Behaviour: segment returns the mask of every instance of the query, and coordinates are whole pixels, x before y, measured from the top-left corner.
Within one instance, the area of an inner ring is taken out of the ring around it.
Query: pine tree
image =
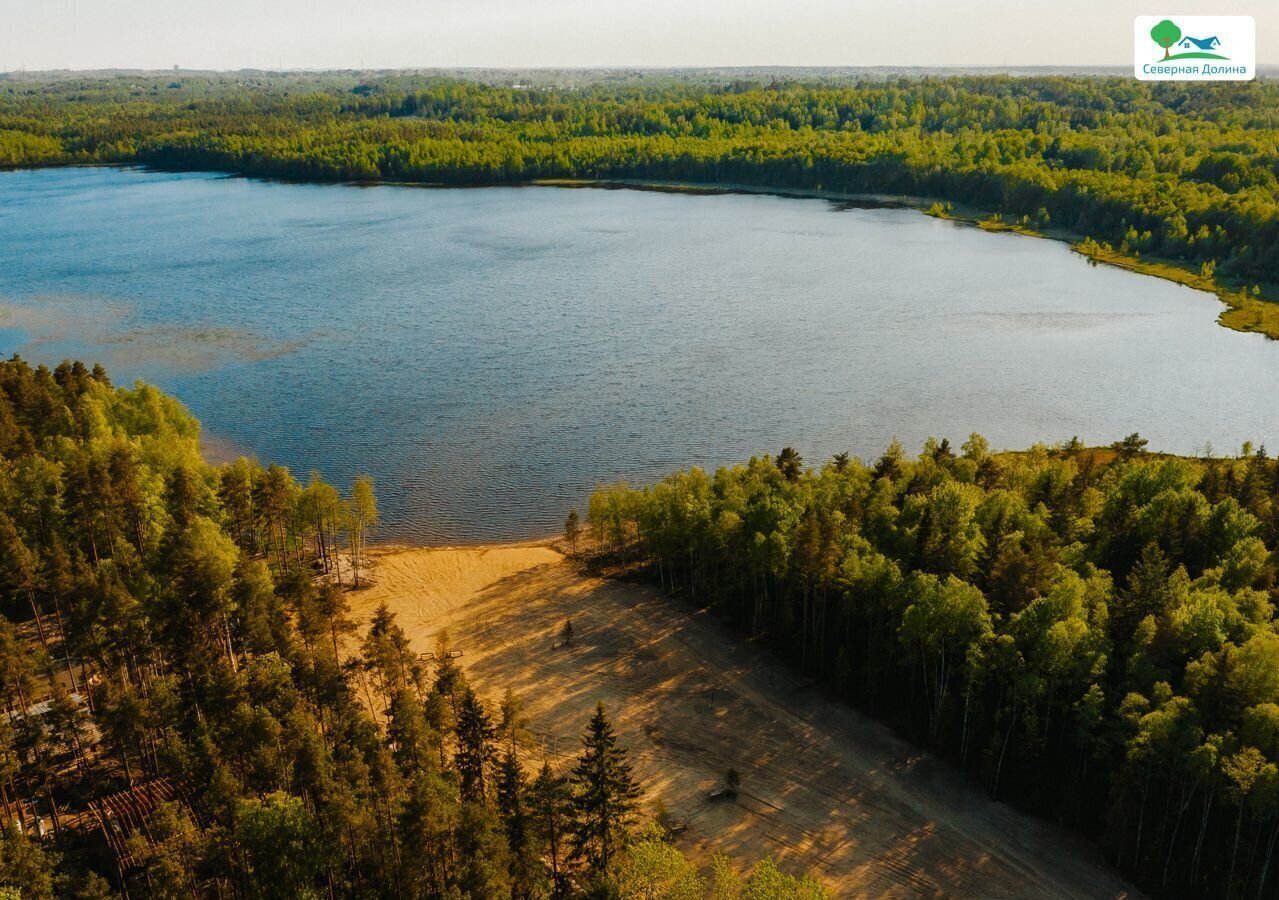
[[[388,740],[392,746],[393,756],[406,774],[414,773],[432,762],[435,746],[438,742],[427,723],[422,704],[418,703],[408,690],[395,691],[391,700],[386,728]]]
[[[544,881],[528,805],[528,787],[513,744],[503,755],[498,767],[497,784],[497,807],[502,819],[510,853],[509,862],[513,898],[525,898],[542,895],[537,886]]]
[[[458,699],[466,683],[465,675],[453,658],[447,630],[441,630],[437,635],[434,652],[435,666],[434,692],[446,699],[456,715]]]
[[[573,858],[584,862],[593,873],[600,874],[605,872],[624,839],[627,825],[631,822],[640,792],[633,776],[632,768],[626,758],[626,750],[618,744],[616,735],[602,702],[597,705],[583,738],[584,750],[573,772],[575,820],[573,838]]]
[[[463,803],[457,828],[456,837],[459,853],[459,866],[457,887],[461,891],[456,896],[468,897],[474,900],[507,898],[513,896],[509,871],[510,865],[500,822],[490,807],[474,803]]]
[[[545,847],[545,857],[551,880],[553,897],[561,897],[567,894],[569,886],[565,863],[565,843],[573,811],[573,798],[570,786],[566,779],[553,773],[548,763],[544,763],[536,778],[529,788],[529,803],[532,823],[538,842]]]
[[[794,448],[787,446],[780,452],[776,460],[776,466],[786,480],[793,483],[797,481],[802,472],[803,459]]]
[[[316,600],[315,608],[317,613],[327,624],[335,658],[340,657],[340,638],[356,631],[356,625],[349,617],[349,605],[341,588],[334,584],[326,583],[320,587]]]
[[[489,775],[493,768],[496,752],[494,746],[496,731],[488,712],[469,685],[462,695],[457,724],[458,747],[455,762],[459,777],[462,800],[484,803],[488,795]]]

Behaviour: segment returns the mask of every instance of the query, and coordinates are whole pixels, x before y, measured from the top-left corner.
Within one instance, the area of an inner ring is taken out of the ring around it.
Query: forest
[[[583,723],[579,752],[564,760],[543,755],[530,733],[515,684],[500,697],[483,697],[468,680],[442,632],[431,660],[418,655],[385,605],[364,625],[352,621],[346,596],[368,578],[366,547],[379,521],[372,482],[358,478],[345,495],[316,474],[300,485],[286,469],[245,460],[214,468],[199,456],[199,425],[178,402],[148,385],[115,388],[102,368],[67,362],[52,370],[14,358],[0,363],[0,686],[5,708],[0,726],[0,898],[201,897],[234,898],[682,898],[823,898],[813,879],[786,875],[765,858],[748,869],[718,857],[707,871],[682,856],[636,777],[603,705]]]
[[[221,171],[282,178],[348,181],[386,180],[447,185],[514,183],[559,179],[655,181],[928,198],[994,223],[1088,241],[1097,253],[1168,261],[1199,276],[1238,306],[1275,294],[1279,271],[1279,83],[1206,84],[1140,83],[1127,78],[972,76],[825,80],[662,76],[506,83],[421,74],[293,75],[175,73],[51,78],[0,76],[0,167],[104,163]],[[1279,323],[1264,303],[1245,326],[1279,336]]]
[[[1241,898],[1269,895],[1279,884],[1279,631],[1275,619],[1279,466],[1263,447],[1246,446],[1231,458],[1182,458],[1150,454],[1136,433],[1108,449],[1086,449],[1077,442],[995,454],[976,433],[957,450],[946,440],[930,440],[914,460],[896,443],[869,464],[843,454],[810,469],[793,449],[709,474],[694,467],[641,490],[622,484],[602,487],[591,496],[588,521],[604,546],[698,608],[710,607],[828,688],[972,773],[992,795],[1099,839],[1110,861],[1156,897]]]

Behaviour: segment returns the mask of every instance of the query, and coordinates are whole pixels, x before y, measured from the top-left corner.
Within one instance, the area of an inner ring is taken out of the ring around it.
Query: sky
[[[1132,65],[1132,20],[1136,15],[1247,14],[1256,18],[1259,64],[1279,63],[1279,1],[1200,0],[1198,7],[1180,1],[1168,9],[1128,0],[777,0],[0,0],[0,70],[129,68],[260,69],[453,67],[760,66]]]

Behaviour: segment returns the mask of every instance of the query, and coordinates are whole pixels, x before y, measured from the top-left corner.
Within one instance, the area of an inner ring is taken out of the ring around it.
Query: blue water
[[[105,363],[118,383],[144,376],[180,397],[203,422],[212,451],[283,463],[303,477],[314,468],[343,487],[357,473],[373,474],[384,516],[382,540],[445,542],[522,537],[554,531],[596,483],[624,478],[642,482],[691,463],[713,466],[793,444],[812,462],[842,450],[873,458],[896,435],[912,451],[930,434],[961,441],[976,429],[999,448],[1070,439],[1107,443],[1137,429],[1158,449],[1196,453],[1209,441],[1222,453],[1251,438],[1279,449],[1279,344],[1218,327],[1216,299],[1160,280],[1089,264],[1060,243],[980,232],[904,210],[848,210],[817,200],[542,188],[432,189],[281,184],[218,176],[98,168],[0,173],[0,351],[52,364],[70,355]]]

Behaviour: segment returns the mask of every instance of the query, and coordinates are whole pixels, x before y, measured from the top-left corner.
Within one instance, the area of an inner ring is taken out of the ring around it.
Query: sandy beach
[[[784,868],[815,873],[838,897],[1139,897],[1085,841],[988,799],[978,785],[845,705],[832,700],[706,615],[664,597],[653,587],[591,577],[548,542],[432,549],[384,548],[374,552],[371,586],[349,595],[353,613],[363,621],[385,600],[419,652],[432,649],[439,630],[447,629],[465,670],[482,695],[495,703],[508,685],[524,700],[537,743],[530,762],[568,768],[576,754],[581,729],[597,699],[607,704],[644,786],[646,817],[660,796],[673,820],[686,825],[679,844],[702,862],[721,851],[743,862],[771,853]],[[742,789],[736,801],[709,798],[730,766],[742,773]],[[575,626],[572,646],[556,647],[566,618]]]

